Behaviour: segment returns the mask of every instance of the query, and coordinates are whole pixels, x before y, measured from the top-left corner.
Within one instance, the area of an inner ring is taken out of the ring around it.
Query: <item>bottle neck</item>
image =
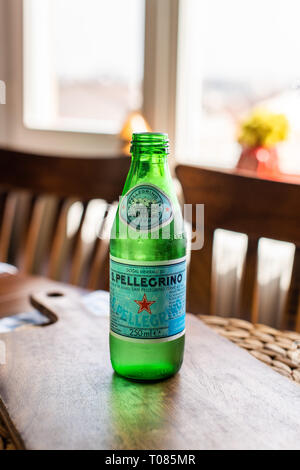
[[[134,152],[136,153],[132,153],[132,163],[135,163],[146,162],[149,164],[167,164],[168,160],[168,154],[155,154],[151,153],[151,154],[143,152]]]
[[[168,164],[168,159],[169,147],[167,135],[158,133],[137,133],[133,135],[132,140],[131,151],[132,159],[130,171],[126,183],[126,189],[130,186],[146,182],[164,186],[169,185],[171,179]]]
[[[171,177],[168,164],[168,160],[167,155],[151,155],[142,153],[144,154],[133,154],[132,157],[131,165],[125,187],[125,192],[134,185],[140,184],[144,182],[149,182],[153,184],[165,186],[165,185],[169,185],[171,181]]]

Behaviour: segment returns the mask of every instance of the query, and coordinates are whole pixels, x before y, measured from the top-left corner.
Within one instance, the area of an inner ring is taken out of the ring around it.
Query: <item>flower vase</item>
[[[254,172],[259,176],[271,176],[280,173],[279,166],[279,162],[278,155],[276,147],[269,147],[257,146],[255,147],[243,147],[238,163],[236,168],[240,170],[246,170]]]

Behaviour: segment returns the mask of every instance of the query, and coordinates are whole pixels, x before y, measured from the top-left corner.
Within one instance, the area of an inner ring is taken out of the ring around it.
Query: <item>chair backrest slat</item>
[[[112,225],[115,214],[117,207],[116,203],[111,205],[107,206],[107,210],[104,216],[103,223],[99,230],[99,236],[96,245],[88,283],[88,287],[91,289],[95,289],[99,282],[102,289],[107,289],[109,284],[107,267],[108,263],[109,243],[110,229]],[[103,273],[100,280],[99,273]]]
[[[81,268],[82,264],[83,251],[84,249],[82,239],[82,230],[86,216],[87,210],[87,205],[84,205],[78,229],[76,233],[75,240],[72,257],[70,275],[70,284],[78,285],[80,281]]]
[[[63,260],[66,243],[67,223],[67,219],[70,208],[76,200],[71,198],[67,198],[62,201],[59,206],[57,216],[55,227],[53,235],[52,246],[50,252],[49,262],[47,275],[52,279],[59,280],[61,277],[62,268],[61,267]]]
[[[18,197],[16,193],[6,194],[6,200],[5,198],[0,235],[0,262],[8,262],[8,255],[13,228],[15,216]]]
[[[25,249],[23,270],[26,273],[33,273],[34,269],[39,239],[40,237],[46,210],[47,200],[44,196],[40,196],[35,199],[31,218],[29,226]]]
[[[256,323],[258,320],[257,278],[258,256],[258,238],[248,237],[248,243],[246,256],[244,268],[242,275],[241,283],[241,287],[240,310],[245,318],[250,319]]]

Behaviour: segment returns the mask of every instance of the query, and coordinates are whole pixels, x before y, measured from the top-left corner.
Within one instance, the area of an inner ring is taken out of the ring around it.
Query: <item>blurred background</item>
[[[42,151],[81,152],[96,154],[116,151],[118,136],[130,111],[140,111],[153,129],[169,132],[172,142],[172,152],[176,157],[203,165],[233,168],[238,161],[240,149],[237,139],[238,124],[253,108],[260,106],[285,115],[290,123],[289,139],[280,145],[280,168],[289,173],[300,172],[298,147],[300,140],[300,95],[299,34],[298,21],[300,9],[298,0],[254,0],[250,2],[207,0],[110,0],[1,0],[1,79],[9,78],[7,106],[0,111],[7,114],[5,133],[2,124],[1,141],[13,145]]]
[[[60,0],[0,0],[0,79],[6,83],[6,105],[0,105],[0,144],[2,148],[43,155],[93,158],[126,156],[132,131],[155,130],[169,133],[171,143],[172,168],[181,163],[230,172],[248,171],[255,177],[298,185],[300,181],[300,39],[299,25],[300,5],[298,0],[255,0],[242,2],[237,0]],[[288,287],[295,268],[296,240],[288,243],[263,238],[259,243],[259,256],[256,268],[261,291],[266,290],[269,294],[260,301],[259,316],[270,324],[279,324],[280,312],[286,307]],[[215,305],[215,313],[226,315],[238,312],[237,300],[248,244],[246,234],[224,232],[216,232],[214,243],[214,280],[218,295]],[[75,233],[80,224],[80,206],[71,206],[66,234]],[[294,284],[293,299],[298,295],[298,280]],[[4,260],[17,262],[10,249],[10,258]],[[35,266],[33,273],[42,271]],[[92,233],[85,226],[85,233]]]

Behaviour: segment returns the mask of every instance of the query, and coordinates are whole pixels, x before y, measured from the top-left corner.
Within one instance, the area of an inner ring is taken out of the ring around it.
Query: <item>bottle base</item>
[[[181,365],[180,363],[179,367],[174,367],[166,365],[165,367],[158,368],[146,366],[140,369],[134,365],[130,367],[121,367],[117,366],[112,363],[112,366],[117,375],[132,380],[142,382],[148,381],[146,382],[154,381],[163,380],[168,378],[174,375],[179,371]]]
[[[184,335],[172,341],[152,344],[130,342],[110,335],[110,341],[111,363],[114,370],[120,376],[137,381],[153,381],[162,380],[172,376],[178,372],[182,364],[184,347]]]

